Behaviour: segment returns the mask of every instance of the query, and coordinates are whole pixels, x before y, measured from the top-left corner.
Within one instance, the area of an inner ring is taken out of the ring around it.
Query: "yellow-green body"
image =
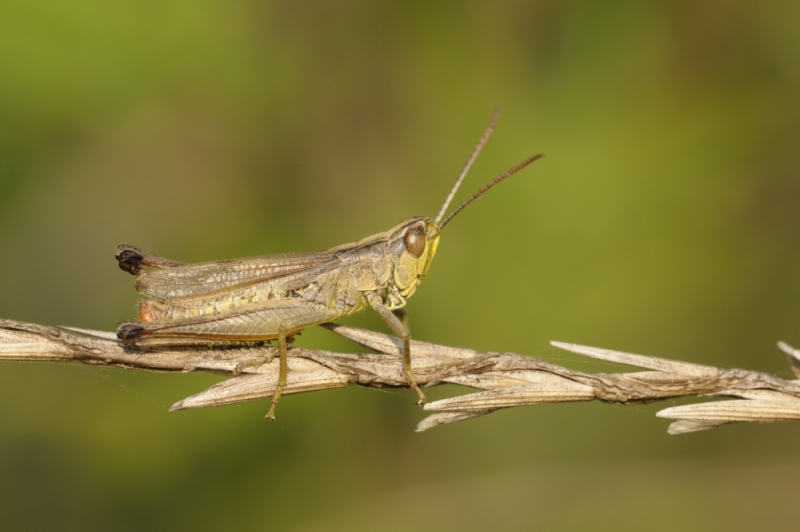
[[[126,344],[145,347],[262,341],[276,339],[282,323],[288,337],[308,326],[330,321],[362,310],[367,306],[383,305],[390,310],[400,310],[421,283],[431,264],[439,240],[438,225],[428,217],[409,218],[391,229],[356,242],[335,247],[326,251],[266,256],[198,264],[183,264],[147,255],[129,246],[120,246],[118,256],[132,250],[141,259],[134,271],[138,276],[136,289],[150,298],[141,302],[136,334],[122,338]]]

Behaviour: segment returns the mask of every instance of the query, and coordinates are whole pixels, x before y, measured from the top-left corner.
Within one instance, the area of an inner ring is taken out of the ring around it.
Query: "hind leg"
[[[118,326],[117,335],[126,345],[139,348],[242,344],[257,341],[277,339],[280,362],[278,379],[267,419],[274,420],[276,407],[286,385],[288,372],[287,351],[287,339],[307,327],[331,321],[341,316],[343,311],[336,309],[320,309],[302,300],[270,300],[220,313],[181,319],[150,322],[123,322]]]
[[[288,371],[287,350],[287,345],[285,328],[282,323],[279,329],[278,339],[279,357],[279,375],[276,387],[269,410],[265,417],[272,422],[276,419],[275,414],[276,408],[286,384]]]

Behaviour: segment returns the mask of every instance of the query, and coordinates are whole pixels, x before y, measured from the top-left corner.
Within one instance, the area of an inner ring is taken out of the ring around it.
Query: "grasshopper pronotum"
[[[435,218],[421,217],[408,218],[389,230],[352,243],[317,252],[281,254],[194,264],[183,263],[146,254],[124,243],[117,248],[116,257],[122,269],[137,276],[136,290],[149,298],[140,302],[137,322],[120,322],[116,334],[126,345],[143,348],[200,345],[228,345],[277,340],[280,365],[278,382],[267,417],[272,420],[287,378],[287,340],[305,328],[350,315],[371,306],[403,342],[403,372],[410,386],[418,395],[420,404],[425,402],[425,396],[416,383],[411,367],[410,334],[402,308],[426,275],[436,250],[441,231],[454,216],[483,193],[543,155],[532,156],[486,184],[442,221],[445,212],[466,174],[494,129],[497,117],[496,109],[487,127],[471,154]]]

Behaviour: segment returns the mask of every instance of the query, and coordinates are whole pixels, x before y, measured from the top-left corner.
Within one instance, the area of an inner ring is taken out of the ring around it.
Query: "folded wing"
[[[207,297],[254,285],[280,279],[289,286],[303,286],[309,283],[320,274],[336,268],[339,261],[333,254],[323,251],[318,252],[279,254],[195,264],[183,264],[167,268],[144,272],[139,275],[136,284],[136,290],[148,297],[165,302],[198,297]]]

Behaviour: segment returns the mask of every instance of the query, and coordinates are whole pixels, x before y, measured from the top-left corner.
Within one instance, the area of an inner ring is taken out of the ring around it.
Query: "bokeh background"
[[[114,264],[114,248],[123,240],[172,259],[198,261],[331,247],[387,229],[408,215],[433,215],[497,104],[501,120],[458,198],[527,156],[543,150],[548,156],[487,195],[448,226],[427,281],[407,306],[415,338],[446,344],[530,354],[585,371],[617,371],[618,367],[576,358],[548,347],[551,339],[791,376],[774,342],[800,343],[800,4],[795,2],[639,1],[374,2],[82,1],[3,2],[0,8],[0,317],[107,330],[135,313],[134,281]],[[638,407],[580,404],[519,408],[417,435],[412,430],[424,416],[408,390],[345,389],[284,398],[275,424],[262,420],[268,402],[168,414],[168,405],[221,379],[206,374],[164,375],[62,364],[0,363],[0,527],[4,530],[556,530],[795,529],[800,424],[745,425],[671,438],[655,412],[678,401]],[[300,345],[340,350],[357,349],[319,328],[302,334]],[[346,323],[386,330],[374,313],[365,312]],[[432,399],[462,392],[451,387],[428,391]]]

